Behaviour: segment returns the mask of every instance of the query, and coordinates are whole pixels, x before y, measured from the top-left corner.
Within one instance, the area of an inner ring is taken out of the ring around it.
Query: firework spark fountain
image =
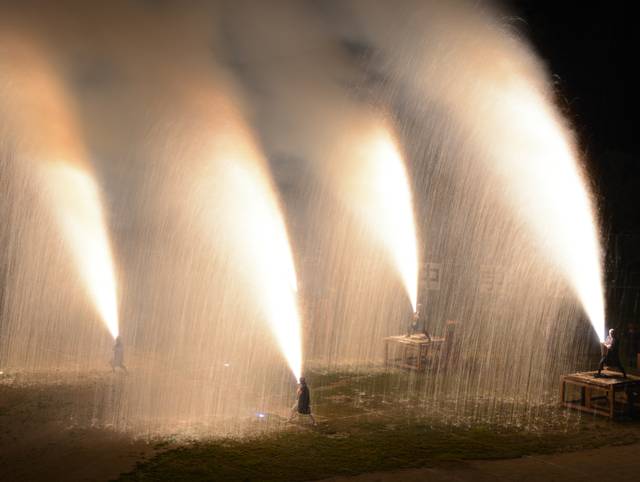
[[[471,13],[468,5],[454,4],[434,9],[435,3],[416,3],[398,18],[411,15],[403,20],[416,30],[399,29],[397,34],[376,39],[377,33],[389,30],[382,10],[372,13],[368,2],[355,2],[363,16],[369,15],[375,44],[382,51],[383,64],[427,103],[432,102],[447,109],[466,132],[466,139],[477,148],[477,156],[483,158],[501,188],[502,200],[517,217],[526,223],[539,248],[566,280],[582,305],[600,339],[604,338],[604,294],[602,276],[602,263],[595,212],[581,169],[572,133],[554,106],[553,92],[546,78],[544,68],[525,43],[499,21],[492,10],[479,8]],[[406,59],[394,55],[397,50],[411,52],[413,70],[406,70]],[[428,25],[413,23],[413,18],[424,18]],[[448,24],[458,26],[455,30],[441,29]],[[438,63],[439,58],[447,58],[446,64]],[[425,57],[421,52],[423,48],[431,54]]]
[[[294,263],[286,228],[276,193],[268,171],[266,161],[260,152],[231,97],[217,96],[214,100],[205,92],[206,103],[219,106],[220,110],[205,114],[217,119],[221,111],[226,113],[223,121],[210,131],[204,131],[203,136],[211,138],[209,158],[199,179],[193,202],[202,205],[211,206],[212,210],[204,213],[203,222],[211,228],[210,235],[220,240],[219,232],[225,232],[226,251],[234,263],[234,270],[240,278],[245,280],[247,295],[256,300],[281,351],[296,379],[300,379],[302,368],[302,347],[300,319],[297,303],[298,286]]]
[[[414,312],[417,310],[418,284],[418,262],[417,241],[410,185],[405,165],[398,146],[389,129],[384,123],[372,124],[365,122],[353,137],[355,142],[349,144],[346,153],[341,159],[341,166],[344,171],[338,177],[342,196],[350,209],[354,210],[374,236],[386,249],[400,277]]]
[[[67,7],[50,16],[47,2],[32,0],[42,8],[2,4],[0,159],[11,202],[1,204],[3,245],[1,309],[0,363],[24,369],[103,368],[108,345],[101,324],[86,324],[86,315],[97,309],[115,336],[119,313],[127,317],[129,375],[118,392],[93,401],[102,421],[141,433],[233,432],[247,416],[279,410],[292,385],[289,370],[298,378],[303,370],[371,367],[382,362],[385,338],[405,330],[410,307],[424,303],[424,329],[442,336],[445,320],[457,320],[455,364],[432,364],[424,383],[393,388],[403,397],[416,395],[421,412],[432,402],[451,404],[454,418],[468,406],[489,405],[476,413],[484,422],[499,414],[503,400],[523,401],[510,415],[514,420],[530,417],[532,405],[547,400],[560,373],[580,367],[596,338],[582,324],[585,310],[601,335],[604,309],[597,230],[587,184],[580,171],[575,141],[555,105],[547,74],[527,44],[484,2],[405,1],[398,3],[359,1],[298,2],[204,2],[186,9],[180,2],[115,2],[105,10],[77,0],[61,0]],[[109,243],[113,235],[124,285],[116,287]],[[111,228],[108,239],[99,186],[108,194]],[[419,265],[432,277],[417,290]],[[103,185],[86,163],[88,148]],[[23,40],[13,43],[8,32],[17,26]],[[31,47],[46,46],[46,63]],[[306,303],[298,307],[298,288]]]
[[[252,290],[260,300],[260,304],[274,336],[296,380],[300,378],[302,370],[302,357],[300,320],[296,301],[297,285],[295,270],[286,230],[272,186],[256,152],[247,145],[247,139],[238,139],[238,145],[247,147],[239,152],[237,147],[231,152],[216,153],[216,157],[224,159],[229,200],[230,213],[233,217],[232,225],[236,225],[236,241],[241,248],[239,254],[248,258],[244,261],[251,265],[247,272],[251,280]]]
[[[94,303],[98,312],[113,338],[118,337],[118,317],[116,280],[111,251],[98,188],[87,165],[86,157],[64,88],[56,74],[44,58],[39,48],[25,39],[7,32],[3,38],[3,49],[0,59],[3,64],[3,83],[2,96],[5,107],[11,115],[4,116],[14,139],[18,139],[18,151],[33,167],[42,186],[41,191],[47,197],[46,202],[57,220],[87,291]]]
[[[116,278],[100,200],[98,188],[93,178],[85,171],[66,162],[43,162],[41,175],[43,184],[50,197],[58,222],[71,249],[79,271],[86,285],[87,290],[108,330],[115,340],[119,333]]]

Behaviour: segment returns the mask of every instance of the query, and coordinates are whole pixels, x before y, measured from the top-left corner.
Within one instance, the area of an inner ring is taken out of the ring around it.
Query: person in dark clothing
[[[411,322],[409,326],[407,336],[409,336],[413,335],[417,333],[419,328],[419,313],[416,311],[413,315]]]
[[[314,426],[317,425],[316,421],[311,413],[310,404],[310,393],[304,377],[301,376],[299,386],[297,390],[297,401],[292,408],[292,414],[289,421],[292,421],[295,416],[299,414],[309,416]]]
[[[413,314],[412,319],[407,332],[406,337],[410,337],[414,335],[418,335],[419,336],[423,335],[431,341],[431,337],[427,331],[424,325],[421,328],[421,318],[420,314],[421,304],[417,304],[417,310]]]
[[[605,365],[610,368],[619,368],[626,379],[626,372],[620,360],[619,353],[619,342],[616,336],[614,329],[609,329],[609,335],[603,344],[602,342],[602,357],[600,361],[597,376],[601,376],[601,371]]]
[[[113,350],[114,354],[113,358],[110,363],[114,372],[116,371],[116,368],[121,368],[126,374],[128,371],[124,364],[124,348],[120,336],[117,336],[115,342]]]

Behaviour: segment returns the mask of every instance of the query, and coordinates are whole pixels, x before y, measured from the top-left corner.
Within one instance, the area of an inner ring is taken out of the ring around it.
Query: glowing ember
[[[60,162],[43,165],[43,182],[47,185],[58,220],[62,228],[66,240],[69,245],[87,289],[110,333],[115,339],[118,335],[118,319],[116,282],[110,247],[107,236],[97,187],[94,180],[84,171],[65,163]]]

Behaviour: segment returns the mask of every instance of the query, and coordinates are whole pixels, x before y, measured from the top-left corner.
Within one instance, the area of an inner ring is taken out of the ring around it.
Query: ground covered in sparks
[[[47,377],[47,383],[30,376],[0,378],[0,479],[5,480],[215,480],[314,480],[328,477],[407,468],[443,466],[466,460],[511,458],[526,455],[575,451],[610,445],[640,442],[640,423],[636,421],[613,422],[562,410],[552,405],[524,409],[515,401],[461,400],[427,401],[421,388],[427,375],[372,371],[367,373],[309,373],[307,377],[312,390],[313,409],[320,423],[314,428],[307,419],[287,424],[286,409],[245,420],[241,436],[212,437],[175,435],[142,439],[117,432],[98,420],[94,400],[109,375],[94,374],[78,377]],[[490,423],[481,422],[489,413],[497,414]]]

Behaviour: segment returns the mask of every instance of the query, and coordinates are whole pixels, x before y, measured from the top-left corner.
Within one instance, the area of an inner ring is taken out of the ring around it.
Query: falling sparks
[[[487,95],[493,92],[496,107],[496,121],[508,128],[504,142],[495,143],[491,148],[497,167],[509,186],[508,191],[514,200],[514,206],[528,222],[540,240],[540,246],[549,253],[552,261],[564,273],[588,316],[598,337],[603,341],[605,336],[604,306],[600,247],[598,241],[598,232],[590,199],[576,160],[576,154],[565,133],[565,129],[549,105],[548,101],[525,82],[517,79],[495,90],[487,90]]]
[[[117,300],[117,289],[114,268],[97,186],[93,178],[81,169],[63,162],[46,163],[42,168],[43,182],[46,183],[54,211],[87,290],[105,324],[114,339],[119,335]]]
[[[375,125],[363,130],[356,138],[357,144],[353,146],[353,151],[348,151],[350,169],[344,178],[348,184],[343,187],[343,194],[346,198],[350,207],[361,216],[367,226],[388,252],[400,277],[414,312],[417,310],[418,266],[417,238],[410,185],[403,159],[396,142],[388,128],[383,125]]]
[[[34,173],[39,173],[43,188],[50,196],[47,201],[62,230],[69,250],[89,294],[112,337],[118,336],[118,314],[115,276],[111,252],[98,188],[86,164],[86,155],[71,107],[71,101],[57,73],[47,61],[42,49],[30,41],[9,31],[1,44],[6,51],[0,51],[0,61],[7,59],[5,73],[8,82],[3,82],[1,93],[9,111],[15,114],[10,117],[9,127],[19,141],[17,150],[32,166]]]
[[[574,141],[569,129],[554,105],[554,96],[543,67],[524,42],[494,19],[480,15],[476,19],[466,15],[465,10],[453,6],[443,8],[435,26],[444,21],[461,27],[450,31],[421,32],[414,38],[407,36],[401,40],[422,38],[424,48],[438,34],[438,45],[430,56],[424,56],[419,49],[414,54],[414,69],[408,70],[392,49],[387,51],[390,61],[396,64],[397,72],[425,99],[425,106],[435,104],[444,107],[464,132],[465,143],[475,149],[474,158],[484,160],[484,170],[495,173],[500,188],[493,191],[516,218],[525,222],[539,251],[572,289],[590,320],[599,339],[604,337],[604,293],[602,275],[602,259],[597,224],[588,188],[579,165]],[[447,63],[437,63],[438,55],[446,56]],[[412,50],[414,45],[402,44]]]
[[[302,370],[302,347],[300,319],[297,303],[297,278],[288,235],[275,190],[266,167],[266,161],[259,152],[236,110],[227,100],[222,100],[228,110],[228,120],[235,120],[224,125],[223,131],[212,134],[214,141],[208,170],[201,177],[197,191],[205,195],[193,201],[215,207],[215,212],[205,214],[206,222],[217,231],[226,232],[227,246],[238,276],[246,280],[248,298],[255,299],[270,329],[294,376],[299,380]]]
[[[84,17],[88,26],[120,25],[118,29],[102,29],[77,52],[77,35],[58,35],[68,26],[61,16],[24,17],[25,35],[17,35],[11,15],[0,15],[0,163],[10,188],[2,207],[8,262],[0,267],[7,288],[2,294],[0,362],[9,377],[11,369],[106,368],[106,330],[89,326],[77,300],[89,300],[114,337],[120,328],[131,333],[131,373],[117,393],[93,400],[97,422],[144,434],[186,432],[191,425],[206,434],[241,426],[247,418],[268,420],[292,394],[290,376],[344,368],[368,369],[381,363],[385,336],[406,328],[408,307],[417,310],[419,266],[434,267],[422,290],[431,290],[421,319],[426,330],[441,334],[446,319],[445,336],[455,336],[455,362],[430,364],[423,382],[392,390],[403,404],[410,398],[417,414],[445,405],[455,423],[467,420],[466,407],[473,407],[473,419],[486,421],[504,416],[504,403],[518,402],[507,418],[515,422],[535,420],[537,404],[551,402],[559,375],[582,367],[595,338],[557,280],[572,288],[601,338],[604,331],[601,255],[593,210],[570,131],[554,107],[544,71],[528,48],[494,21],[467,5],[444,2],[349,2],[323,12],[341,19],[337,26],[308,8],[263,6],[259,1],[226,11],[224,36],[206,19],[215,17],[204,5],[188,14],[175,5],[153,18],[128,6]],[[117,246],[126,280],[126,311],[137,315],[120,321],[119,284],[110,244]],[[376,377],[363,377],[353,396],[375,393]],[[305,288],[304,335],[297,280]],[[101,186],[87,160],[100,161]],[[103,191],[114,201],[108,212],[101,201]],[[51,243],[52,223],[62,242]],[[118,229],[107,231],[107,215]]]
[[[238,210],[235,222],[240,224],[239,230],[241,237],[238,241],[244,248],[243,253],[252,267],[250,272],[254,283],[256,296],[260,299],[265,316],[283,354],[296,379],[300,379],[302,368],[302,358],[300,320],[296,300],[297,284],[293,259],[284,223],[279,211],[278,205],[265,172],[255,163],[247,166],[245,159],[234,159],[227,164],[228,176],[228,186]]]

